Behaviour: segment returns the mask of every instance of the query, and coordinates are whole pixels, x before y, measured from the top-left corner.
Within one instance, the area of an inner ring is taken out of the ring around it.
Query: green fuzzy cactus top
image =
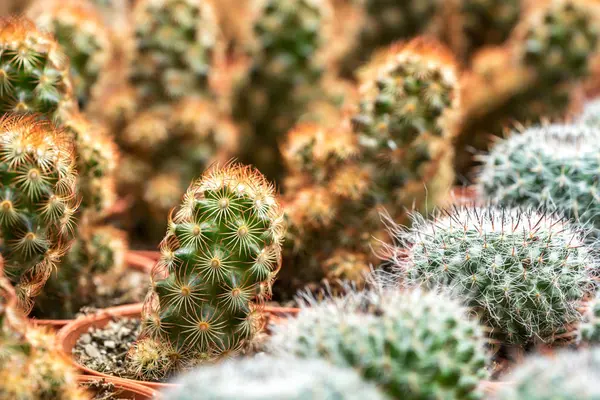
[[[34,2],[28,14],[41,29],[52,34],[70,59],[71,71],[75,91],[81,105],[86,105],[95,91],[99,90],[99,83],[102,83],[102,79],[108,79],[104,76],[109,67],[110,63],[114,61],[115,51],[112,34],[99,11],[87,0],[42,0]]]
[[[398,249],[396,261],[401,277],[408,283],[430,287],[444,285],[457,292],[480,316],[483,323],[492,328],[491,336],[510,344],[523,345],[538,342],[551,343],[581,320],[580,308],[585,298],[593,292],[595,286],[593,278],[599,267],[592,246],[586,245],[588,231],[579,232],[567,221],[555,215],[499,208],[480,209],[464,207],[440,213],[430,222],[418,214],[413,215],[413,226],[406,231],[399,227],[392,228],[391,233],[396,243],[408,251]]]
[[[400,291],[393,289],[380,289],[366,292],[353,292],[340,299],[330,298],[319,304],[313,298],[305,303],[297,318],[290,319],[284,324],[274,325],[271,346],[274,353],[291,354],[306,358],[323,358],[335,365],[356,368],[366,380],[376,383],[392,398],[405,399],[471,399],[482,398],[477,385],[486,375],[487,356],[484,350],[484,335],[477,322],[468,319],[466,311],[458,302],[445,295],[418,291]]]
[[[152,102],[176,99],[184,95],[203,94],[208,93],[209,77],[221,53],[217,23],[211,3],[205,0],[142,0],[136,2],[133,11],[133,21],[135,28],[135,38],[136,56],[133,62],[132,83],[139,88],[141,98]]]
[[[69,249],[75,227],[74,216],[77,206],[75,159],[73,144],[67,135],[55,129],[50,122],[39,121],[40,117],[35,115],[21,117],[6,116],[0,120],[0,175],[2,182],[0,193],[0,249],[7,275],[16,288],[22,308],[28,312],[32,304],[32,298],[38,294],[51,274],[60,262],[61,258]]]
[[[77,106],[70,77],[70,70],[68,58],[51,35],[38,31],[33,23],[26,19],[1,19],[0,24],[0,112],[34,112],[45,115],[54,120],[60,119],[65,112],[75,110]]]
[[[484,163],[478,178],[479,192],[486,198],[505,206],[542,207],[552,211],[556,210],[583,223],[589,223],[600,229],[600,193],[598,189],[598,171],[600,171],[600,130],[582,125],[551,125],[547,126],[529,128],[521,133],[515,132],[510,136],[496,144],[488,155],[483,157]]]
[[[583,349],[576,352],[572,351],[563,351],[546,356],[536,355],[529,358],[521,365],[516,367],[512,373],[506,377],[508,381],[494,398],[498,400],[524,399],[531,400],[594,400],[600,398],[600,387],[597,382],[600,371],[600,348]]]
[[[285,230],[283,215],[273,188],[258,171],[239,165],[231,164],[222,168],[216,167],[208,171],[190,186],[179,209],[170,221],[168,230],[161,246],[162,257],[153,272],[153,284],[143,311],[143,332],[130,356],[131,367],[139,375],[148,378],[163,376],[178,369],[217,359],[236,352],[249,342],[261,327],[262,321],[261,304],[271,294],[271,285],[281,266],[281,244]]]
[[[180,387],[166,391],[164,395],[165,400],[195,400],[200,392],[205,400],[259,400],[267,398],[275,398],[279,400],[331,400],[335,399],[352,400],[383,400],[387,398],[373,386],[367,383],[354,371],[333,366],[321,360],[306,360],[289,357],[277,358],[270,356],[258,356],[242,360],[233,360],[214,366],[204,367],[180,378],[177,382]]]

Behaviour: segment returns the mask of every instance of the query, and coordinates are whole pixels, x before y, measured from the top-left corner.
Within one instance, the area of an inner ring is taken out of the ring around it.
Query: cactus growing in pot
[[[496,203],[506,206],[516,206],[537,208],[541,207],[551,211],[557,211],[582,223],[593,225],[596,229],[600,227],[600,199],[597,192],[597,173],[600,169],[600,130],[582,125],[551,125],[529,128],[520,133],[516,131],[506,139],[498,141],[489,154],[482,157],[483,163],[478,179],[478,191],[486,198]]]
[[[130,353],[128,361],[131,369],[139,376],[145,379],[161,378],[183,368],[229,356],[244,347],[262,327],[261,303],[271,294],[271,285],[281,266],[281,244],[285,230],[283,215],[273,188],[258,171],[241,165],[229,164],[210,169],[190,186],[180,207],[173,215],[161,247],[161,258],[152,274],[153,284],[142,313],[142,334]]]
[[[474,311],[480,315],[482,322],[491,328],[491,336],[507,344],[525,346],[538,342],[551,343],[569,335],[582,318],[580,310],[584,300],[595,291],[594,277],[599,267],[594,248],[586,243],[589,230],[578,228],[554,213],[548,214],[493,207],[485,209],[462,207],[438,213],[431,222],[419,214],[413,214],[413,226],[407,230],[393,224],[390,230],[392,238],[405,250],[396,252],[396,264],[400,277],[408,284],[431,286],[444,285],[456,291]]]
[[[164,396],[166,400],[192,400],[200,390],[206,400],[256,400],[271,396],[281,400],[325,400],[335,398],[350,400],[368,399],[381,400],[386,398],[375,386],[367,383],[354,370],[336,367],[322,360],[315,359],[311,360],[298,359],[291,357],[276,358],[271,356],[257,356],[244,360],[233,360],[213,366],[201,368],[178,379],[179,387],[165,391]]]
[[[402,291],[378,288],[363,292],[352,292],[341,298],[329,298],[320,303],[310,298],[304,303],[298,316],[284,324],[272,326],[273,336],[270,345],[275,354],[291,354],[304,358],[322,358],[338,366],[356,368],[366,380],[376,383],[392,398],[420,399],[441,398],[464,399],[481,397],[478,387],[479,381],[485,377],[488,357],[484,349],[484,334],[477,322],[467,317],[467,311],[458,301],[440,293],[428,293],[417,290]]]

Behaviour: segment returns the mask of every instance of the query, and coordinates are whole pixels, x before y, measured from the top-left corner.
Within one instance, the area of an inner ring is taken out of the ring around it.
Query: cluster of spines
[[[590,231],[581,231],[566,220],[553,213],[543,214],[515,209],[457,207],[456,209],[439,212],[431,222],[419,214],[414,214],[412,227],[407,230],[397,226],[391,227],[391,235],[396,243],[407,250],[394,252],[400,280],[412,285],[422,285],[427,287],[446,286],[455,291],[480,315],[482,322],[492,329],[491,336],[504,342],[523,346],[538,342],[551,343],[568,336],[580,321],[582,301],[595,290],[594,276],[597,266],[593,247],[585,244]]]
[[[367,380],[376,383],[393,398],[425,399],[430,398],[477,398],[481,396],[478,387],[480,380],[485,378],[485,368],[488,359],[484,347],[484,333],[476,321],[467,319],[467,310],[457,301],[443,294],[422,292],[417,290],[401,291],[394,289],[378,288],[363,292],[351,292],[340,298],[328,298],[320,302],[309,296],[297,317],[283,324],[271,326],[273,333],[269,349],[278,354],[290,354],[304,358],[322,358],[338,366],[355,368]]]
[[[75,170],[75,155],[73,143],[64,132],[56,129],[51,123],[40,120],[39,116],[5,116],[0,121],[0,163],[3,174],[3,183],[0,210],[0,223],[2,231],[2,254],[7,272],[11,280],[16,286],[21,305],[27,312],[31,306],[31,300],[38,294],[64,254],[68,251],[75,228],[74,216],[78,206],[78,198],[76,190],[77,178]]]
[[[271,285],[281,266],[281,244],[285,230],[283,215],[272,185],[256,170],[236,164],[230,164],[212,168],[190,186],[180,207],[170,220],[168,230],[161,246],[161,258],[152,274],[153,287],[145,303],[143,314],[143,333],[130,353],[130,367],[138,374],[153,377],[159,376],[200,363],[231,356],[251,340],[262,325],[261,303],[271,294]]]

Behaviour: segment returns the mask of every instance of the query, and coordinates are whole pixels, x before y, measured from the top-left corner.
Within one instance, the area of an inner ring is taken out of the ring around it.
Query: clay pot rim
[[[107,382],[112,383],[116,386],[126,390],[134,394],[144,396],[148,399],[156,398],[157,394],[157,391],[151,388],[137,383],[124,381],[124,380],[113,377],[105,377],[89,375],[77,375],[77,383],[87,383],[91,382],[104,380]]]
[[[144,386],[157,390],[178,386],[173,383],[151,382],[118,377],[93,370],[75,360],[72,355],[73,346],[68,346],[68,339],[74,335],[79,331],[87,331],[94,322],[100,322],[100,325],[105,319],[107,324],[112,317],[135,317],[140,315],[143,307],[143,302],[134,304],[112,307],[100,310],[96,313],[81,317],[73,320],[59,330],[56,338],[59,350],[62,356],[74,367],[88,375],[104,378],[111,378],[117,380]],[[296,315],[300,310],[296,308],[285,308],[265,306],[264,311],[278,320],[284,316]]]
[[[140,272],[149,273],[156,262],[149,257],[148,257],[133,251],[127,251],[125,255],[125,260],[127,267]],[[60,329],[74,320],[75,319],[45,319],[29,318],[29,321],[34,324],[40,326],[47,326],[56,330]]]

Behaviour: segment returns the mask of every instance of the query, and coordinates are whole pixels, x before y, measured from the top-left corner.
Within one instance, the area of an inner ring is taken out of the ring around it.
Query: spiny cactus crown
[[[75,226],[73,218],[77,207],[75,160],[73,144],[65,133],[57,130],[48,122],[39,121],[39,115],[22,116],[6,116],[0,119],[0,169],[2,173],[2,188],[0,192],[0,218],[1,242],[0,247],[8,276],[15,285],[23,308],[28,311],[31,304],[31,299],[37,295],[63,255],[69,248]]]
[[[545,6],[535,7],[526,16],[515,31],[516,53],[526,65],[535,67],[544,79],[554,81],[572,77],[578,77],[585,76],[588,71],[588,59],[590,55],[595,53],[600,32],[596,23],[598,10],[594,3],[578,0],[549,0]]]
[[[445,295],[418,291],[398,291],[391,288],[361,292],[353,292],[339,299],[330,298],[320,303],[310,297],[303,305],[297,318],[291,319],[284,324],[272,326],[273,333],[271,347],[275,353],[291,354],[306,358],[323,358],[335,365],[352,367],[360,371],[364,378],[380,385],[391,397],[411,399],[451,398],[456,399],[471,399],[480,397],[477,387],[480,379],[484,378],[487,359],[484,349],[483,334],[477,322],[469,320],[466,316],[466,310],[456,301]]]
[[[81,104],[87,104],[101,78],[102,74],[107,70],[110,63],[114,60],[115,50],[112,43],[113,39],[111,32],[103,20],[102,14],[87,0],[62,0],[44,0],[35,2],[28,14],[40,28],[47,32],[52,33],[70,60],[72,77],[75,91]]]
[[[495,398],[499,400],[526,399],[531,400],[564,399],[571,399],[592,400],[600,397],[600,387],[596,384],[600,373],[600,349],[596,348],[587,350],[583,349],[576,352],[564,350],[556,354],[543,356],[538,355],[528,358],[509,375],[510,383],[505,384]]]
[[[561,213],[585,223],[590,222],[600,228],[598,217],[600,213],[600,193],[597,187],[600,168],[600,130],[582,125],[552,125],[530,128],[521,133],[515,132],[507,138],[496,144],[489,154],[483,157],[484,163],[478,179],[479,191],[486,197],[502,205],[509,206],[529,206],[534,208],[543,207],[550,210],[557,210]]]
[[[585,311],[583,315],[583,319],[578,328],[578,342],[591,345],[596,345],[600,344],[600,292],[598,292],[595,297],[587,302]]]
[[[161,259],[153,272],[153,288],[148,297],[143,314],[143,333],[131,355],[132,367],[142,375],[158,375],[173,371],[163,370],[178,368],[216,359],[236,352],[248,342],[260,328],[262,317],[260,303],[270,295],[271,285],[281,266],[281,243],[285,230],[282,213],[272,185],[257,171],[240,165],[231,164],[221,168],[217,167],[208,171],[190,186],[179,209],[171,220],[161,248]],[[155,349],[156,354],[177,354],[180,364],[156,367],[147,361],[149,349]]]
[[[565,220],[556,215],[500,208],[485,209],[463,207],[439,212],[431,222],[419,214],[413,214],[413,226],[408,231],[398,226],[391,228],[391,236],[407,251],[397,250],[396,263],[406,283],[431,287],[443,285],[449,287],[462,297],[482,317],[482,322],[493,329],[492,335],[508,343],[522,345],[537,341],[552,342],[581,319],[579,308],[583,299],[594,289],[593,277],[599,266],[594,256],[593,247],[585,244],[588,231],[579,232]]]
[[[58,43],[48,34],[40,32],[30,20],[24,19],[0,19],[0,112],[36,112],[54,120],[59,119],[64,112],[73,110],[77,108],[70,77],[68,57],[63,53]]]
[[[207,0],[142,0],[135,3],[133,14],[137,54],[133,67],[133,84],[140,88],[142,97],[151,101],[175,99],[184,95],[207,93],[210,74],[220,56],[219,32],[212,5]]]
[[[307,360],[288,357],[276,358],[269,356],[257,356],[248,359],[228,361],[214,366],[204,367],[181,378],[176,382],[182,386],[165,392],[165,400],[193,400],[200,391],[206,400],[227,400],[231,399],[248,400],[257,400],[270,397],[285,400],[324,400],[337,399],[354,400],[365,399],[382,400],[386,398],[374,386],[367,383],[354,371],[333,366],[321,360]]]

